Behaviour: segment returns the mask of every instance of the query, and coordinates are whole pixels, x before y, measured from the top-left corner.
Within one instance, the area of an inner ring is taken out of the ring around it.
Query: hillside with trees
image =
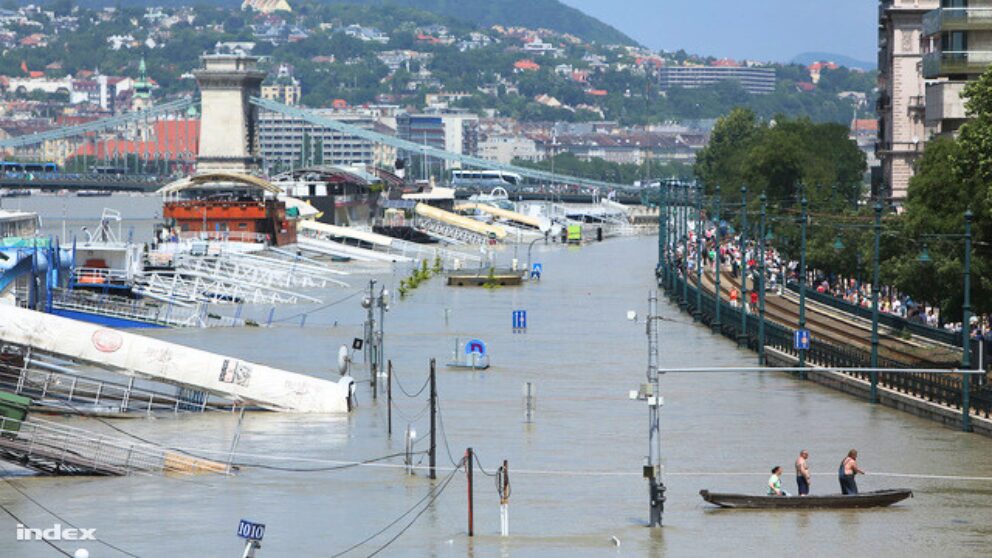
[[[545,28],[572,34],[585,40],[606,44],[637,44],[632,39],[617,29],[556,0],[327,0],[318,0],[320,4],[331,5],[351,4],[372,7],[385,13],[394,8],[407,8],[431,13],[450,19],[460,20],[484,27],[495,25]],[[129,7],[211,5],[231,8],[240,7],[242,0],[129,0],[125,3],[115,0],[83,0],[77,3],[82,6],[95,7],[125,5]],[[303,2],[291,1],[291,5],[295,7]]]

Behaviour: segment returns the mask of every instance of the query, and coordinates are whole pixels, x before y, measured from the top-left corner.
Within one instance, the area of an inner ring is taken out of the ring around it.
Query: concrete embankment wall
[[[932,420],[939,422],[949,427],[960,428],[962,416],[960,411],[936,404],[914,396],[895,391],[880,384],[878,390],[880,404]],[[837,372],[817,371],[817,367],[812,366],[808,375],[809,380],[865,400],[870,399],[870,383],[865,380]],[[798,358],[770,347],[766,347],[766,357],[767,365],[773,367],[794,367],[798,365]],[[974,432],[992,438],[992,419],[988,419],[972,414],[971,423]]]

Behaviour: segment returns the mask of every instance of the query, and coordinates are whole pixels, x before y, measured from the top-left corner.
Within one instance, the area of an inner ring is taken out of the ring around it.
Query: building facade
[[[776,85],[776,70],[772,68],[737,66],[667,66],[659,69],[659,85],[662,90],[668,90],[674,88],[682,88],[691,89],[712,85],[721,81],[731,80],[738,81],[745,90],[752,94],[765,94],[774,92]]]
[[[262,111],[259,116],[259,137],[265,169],[269,175],[298,168],[323,165],[350,166],[372,165],[382,168],[391,168],[396,158],[396,151],[393,147],[311,124],[301,119],[277,113]],[[309,112],[322,117],[341,121],[347,124],[392,135],[393,130],[380,122],[379,118],[374,115],[356,111],[325,109],[316,109]]]
[[[928,133],[925,118],[925,89],[922,71],[923,54],[922,47],[924,13],[939,7],[939,0],[881,0],[879,9],[878,112],[880,119],[876,152],[881,162],[881,174],[873,180],[874,197],[879,200],[887,200],[897,207],[904,203],[916,160],[921,156]]]
[[[287,105],[294,106],[299,104],[302,96],[302,90],[299,80],[293,76],[292,68],[285,64],[281,64],[277,70],[276,74],[264,81],[261,87],[261,94],[262,98]]]
[[[923,18],[923,44],[924,54],[922,72],[926,81],[925,100],[925,120],[936,135],[953,135],[965,121],[967,116],[961,95],[967,82],[977,79],[992,63],[992,0],[942,0],[941,7],[925,14]]]
[[[466,113],[410,114],[405,113],[397,116],[397,136],[402,139],[434,148],[462,155],[477,156],[479,149],[479,121],[477,115]],[[444,169],[460,168],[456,162],[445,162]],[[404,156],[413,157],[418,154],[412,153]]]

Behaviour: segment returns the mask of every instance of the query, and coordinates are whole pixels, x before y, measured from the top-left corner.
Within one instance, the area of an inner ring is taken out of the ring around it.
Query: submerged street
[[[643,321],[657,253],[657,237],[638,237],[594,243],[580,248],[536,245],[534,260],[544,264],[543,279],[523,286],[492,289],[452,288],[434,278],[392,305],[385,322],[385,355],[395,366],[393,436],[388,439],[385,391],[373,402],[366,369],[357,364],[358,408],[347,416],[247,413],[234,461],[247,465],[235,476],[135,476],[120,478],[15,478],[17,486],[73,524],[96,529],[97,537],[142,556],[217,556],[238,554],[242,545],[234,532],[240,517],[267,524],[261,556],[328,556],[345,550],[387,526],[427,496],[432,486],[445,486],[431,507],[382,554],[390,556],[674,556],[759,553],[784,557],[799,548],[814,556],[844,549],[875,556],[988,555],[992,548],[988,518],[992,505],[992,440],[941,426],[892,409],[878,407],[785,374],[675,374],[662,377],[662,451],[668,500],[662,530],[647,529],[647,482],[639,476],[647,448],[647,408],[627,395],[644,381],[647,355]],[[345,278],[351,287],[322,291],[324,302],[341,302],[309,314],[304,324],[277,319],[311,310],[307,306],[279,307],[273,327],[155,331],[157,337],[295,371],[337,378],[337,348],[360,336],[364,311],[353,294],[373,277],[393,290],[409,269],[382,269]],[[813,494],[838,492],[836,468],[849,449],[857,447],[866,476],[858,479],[861,489],[911,488],[916,496],[890,509],[858,511],[764,512],[714,510],[701,502],[699,489],[762,494],[770,468],[784,466],[783,487],[795,492],[792,462],[803,447],[810,451]],[[122,431],[165,445],[227,462],[238,416],[223,413],[112,421]],[[700,326],[661,299],[661,367],[755,366],[756,357]],[[315,471],[403,452],[407,424],[417,431],[415,451],[425,450],[429,429],[426,390],[411,398],[424,386],[430,357],[437,358],[440,407],[438,481],[430,482],[425,468],[407,476],[400,457],[355,467]],[[493,480],[475,468],[475,538],[467,537],[465,474],[460,471],[446,484],[453,460],[458,462],[471,446],[487,474],[507,459],[510,471],[510,537],[499,537],[498,499]],[[445,368],[455,342],[475,337],[486,341],[493,367],[483,373]],[[51,525],[51,516],[9,486],[3,486],[0,500],[28,524]],[[411,522],[422,506],[347,555],[370,555]],[[48,555],[52,551],[38,542],[16,542],[12,536],[0,538],[0,555]],[[59,228],[63,209],[56,198],[35,198],[48,228]],[[100,420],[61,419],[77,427],[120,436]],[[527,332],[513,333],[510,313],[521,308],[528,311]],[[526,381],[535,384],[535,409],[529,423],[522,391]],[[115,555],[97,543],[89,545],[91,556]],[[638,322],[627,321],[627,310],[637,310]],[[263,317],[268,306],[248,310]],[[500,257],[512,258],[512,245]],[[124,217],[152,218],[139,212]]]

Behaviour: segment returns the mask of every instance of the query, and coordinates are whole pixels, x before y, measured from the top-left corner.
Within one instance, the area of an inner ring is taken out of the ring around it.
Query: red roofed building
[[[515,70],[522,71],[537,71],[540,69],[540,65],[528,59],[522,59],[514,63]]]
[[[608,95],[608,91],[607,90],[597,89],[591,89],[584,91],[589,95],[602,97]]]
[[[797,82],[796,85],[797,89],[802,92],[810,92],[815,91],[816,87],[813,83],[807,82]]]
[[[835,70],[839,68],[838,64],[831,62],[815,62],[808,67],[809,72],[812,82],[815,84],[819,82],[823,69]]]

